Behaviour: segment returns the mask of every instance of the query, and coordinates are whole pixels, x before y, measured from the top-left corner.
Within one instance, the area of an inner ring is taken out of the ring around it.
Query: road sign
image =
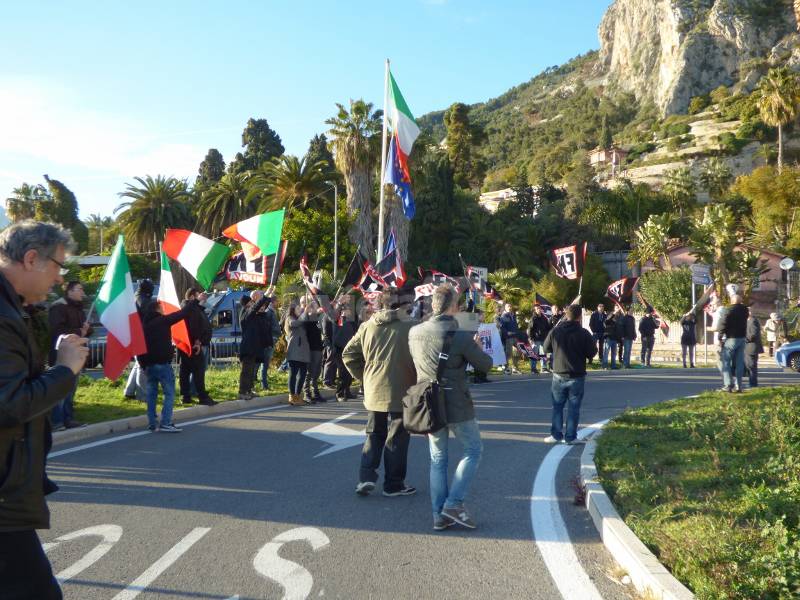
[[[692,274],[692,283],[705,286],[711,285],[712,280],[709,274]]]
[[[690,270],[693,275],[710,275],[710,265],[705,264],[701,263],[695,263],[690,265]]]

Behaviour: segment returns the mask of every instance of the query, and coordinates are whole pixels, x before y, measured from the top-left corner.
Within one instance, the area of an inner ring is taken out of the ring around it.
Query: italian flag
[[[410,110],[396,83],[390,71],[389,76],[389,95],[388,116],[391,123],[392,135],[395,140],[397,156],[405,180],[410,182],[410,175],[408,165],[408,158],[411,152],[414,142],[421,132]]]
[[[96,301],[96,307],[100,322],[107,330],[107,339],[105,357],[103,361],[105,377],[112,380],[117,379],[133,357],[147,352],[141,321],[136,306],[128,259],[125,252],[123,236],[119,235],[117,242],[101,282]]]
[[[163,314],[166,315],[180,311],[180,302],[176,290],[167,254],[163,250],[160,254],[161,258],[161,267],[159,291],[157,299],[162,308]],[[188,331],[185,320],[182,320],[171,326],[171,336],[175,346],[188,355],[193,354]]]
[[[229,248],[214,241],[190,231],[181,229],[167,229],[162,249],[166,255],[176,261],[197,280],[204,289],[209,289],[214,279],[221,269],[229,254]]]
[[[281,241],[285,210],[281,210],[264,213],[234,224],[224,230],[223,235],[229,238],[256,246],[265,257],[278,252]]]

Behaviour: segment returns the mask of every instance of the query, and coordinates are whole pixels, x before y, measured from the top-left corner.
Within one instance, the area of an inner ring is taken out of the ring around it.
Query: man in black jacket
[[[599,304],[596,311],[591,314],[589,324],[589,328],[597,347],[597,354],[601,361],[603,356],[604,336],[605,329],[604,325],[607,315],[604,304]]]
[[[133,400],[138,399],[143,401],[146,394],[146,375],[135,358],[125,387],[124,398]],[[139,316],[143,321],[144,315],[149,314],[150,305],[158,301],[153,298],[154,284],[150,279],[146,278],[139,282],[136,293],[136,305]]]
[[[350,307],[346,305],[342,305],[337,321],[333,327],[332,345],[338,379],[336,390],[336,395],[337,401],[342,402],[357,398],[351,392],[350,387],[354,379],[346,367],[343,358],[343,352],[348,343],[354,336],[356,332],[356,322]]]
[[[259,315],[260,311],[265,308],[272,300],[271,294],[275,287],[269,287],[266,293],[259,290],[253,291],[250,297],[250,302],[246,304],[242,310],[240,319],[242,334],[239,351],[241,366],[239,382],[239,400],[249,400],[254,397],[253,386],[255,381],[258,362],[263,360],[265,344],[263,319]]]
[[[147,376],[146,392],[147,412],[150,431],[157,432],[175,433],[183,431],[174,425],[172,417],[175,395],[175,376],[172,365],[174,354],[171,332],[171,327],[188,316],[192,308],[187,307],[165,316],[161,304],[156,302],[149,305],[148,311],[143,320],[143,330],[147,349],[147,353],[137,356],[138,364],[144,369]],[[156,410],[159,383],[162,389],[164,398],[160,421],[157,421]]]
[[[751,388],[758,387],[758,362],[759,354],[764,352],[763,342],[761,336],[761,326],[757,317],[748,309],[749,318],[747,322],[746,341],[744,356],[745,367],[749,376],[749,384]]]
[[[62,282],[61,270],[67,253],[73,246],[69,232],[58,225],[23,220],[8,227],[0,234],[0,598],[58,600],[63,597],[35,530],[49,528],[49,513],[44,496],[58,489],[45,475],[46,454],[52,442],[48,416],[52,408],[74,388],[76,379],[88,356],[87,341],[73,334],[61,339],[52,369],[44,370],[45,356],[41,355],[31,330],[31,320],[23,305],[34,305],[45,300],[51,287]]]
[[[572,305],[566,308],[566,320],[550,331],[544,343],[544,352],[554,352],[553,375],[551,390],[553,406],[552,410],[551,433],[544,441],[548,443],[559,443],[563,441],[568,444],[579,443],[577,432],[583,395],[587,361],[591,360],[598,352],[592,335],[580,325],[582,309],[579,305]],[[564,431],[563,413],[568,401],[566,431]]]
[[[744,370],[744,353],[747,332],[748,310],[742,302],[742,297],[735,293],[731,298],[731,305],[721,318],[718,328],[721,338],[725,338],[721,352],[722,364],[723,386],[722,391],[733,392],[740,392],[742,388],[742,381]],[[732,377],[732,371],[735,371],[735,383]]]
[[[632,346],[637,337],[636,330],[636,324],[635,319],[632,313],[632,309],[630,306],[625,310],[625,314],[620,317],[618,323],[618,336],[621,341],[622,353],[622,365],[626,368],[631,368],[630,361]]]
[[[648,306],[645,310],[645,314],[640,321],[638,329],[641,336],[641,341],[642,345],[641,352],[641,362],[643,366],[651,367],[651,363],[652,353],[655,341],[655,332],[659,326],[658,322],[653,315],[654,311],[652,307]]]
[[[309,403],[318,402],[326,402],[326,400],[321,394],[319,390],[319,382],[322,366],[323,343],[321,326],[324,315],[323,309],[318,305],[316,301],[311,300],[309,304],[311,309],[308,319],[304,326],[306,331],[306,336],[309,344],[310,358],[307,374],[304,385],[304,400]]]
[[[179,374],[180,390],[183,405],[192,404],[192,384],[197,393],[201,405],[213,406],[217,404],[209,395],[205,386],[205,377],[206,365],[202,347],[210,345],[212,331],[210,323],[198,299],[199,290],[190,287],[185,294],[185,299],[181,306],[186,312],[185,322],[192,351],[190,355],[178,348],[178,353],[180,368]]]
[[[549,370],[548,365],[547,356],[543,349],[543,343],[547,336],[550,330],[550,323],[543,311],[541,305],[535,303],[533,312],[527,332],[529,338],[533,349],[541,358],[541,367],[543,372]],[[532,373],[538,373],[536,361],[531,359],[531,369]]]

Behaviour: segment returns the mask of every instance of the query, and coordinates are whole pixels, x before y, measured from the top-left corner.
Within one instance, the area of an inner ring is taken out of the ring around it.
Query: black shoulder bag
[[[449,331],[446,335],[444,345],[438,359],[436,377],[435,381],[417,383],[409,388],[403,399],[403,423],[406,430],[411,433],[424,434],[434,433],[447,425],[444,390],[441,386],[441,381],[446,362],[449,357],[450,346],[455,332]]]

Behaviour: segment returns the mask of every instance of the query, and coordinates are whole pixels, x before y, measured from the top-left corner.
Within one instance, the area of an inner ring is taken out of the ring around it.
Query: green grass
[[[628,525],[678,579],[691,588],[700,600],[800,599],[800,390],[793,388],[771,388],[736,394],[707,393],[697,398],[665,402],[644,409],[627,412],[608,424],[598,443],[596,460],[602,483]]]
[[[106,379],[95,379],[85,376],[81,377],[75,400],[75,420],[87,423],[94,423],[136,416],[146,414],[146,405],[142,402],[124,398],[124,389],[127,378],[127,371],[118,380],[113,382]],[[233,367],[209,369],[206,373],[206,387],[212,398],[220,402],[234,400],[238,397],[239,366]],[[288,393],[288,374],[272,368],[269,375],[270,389],[269,394],[281,394]],[[176,412],[181,409],[179,392],[176,388]],[[260,389],[260,379],[255,386]]]

